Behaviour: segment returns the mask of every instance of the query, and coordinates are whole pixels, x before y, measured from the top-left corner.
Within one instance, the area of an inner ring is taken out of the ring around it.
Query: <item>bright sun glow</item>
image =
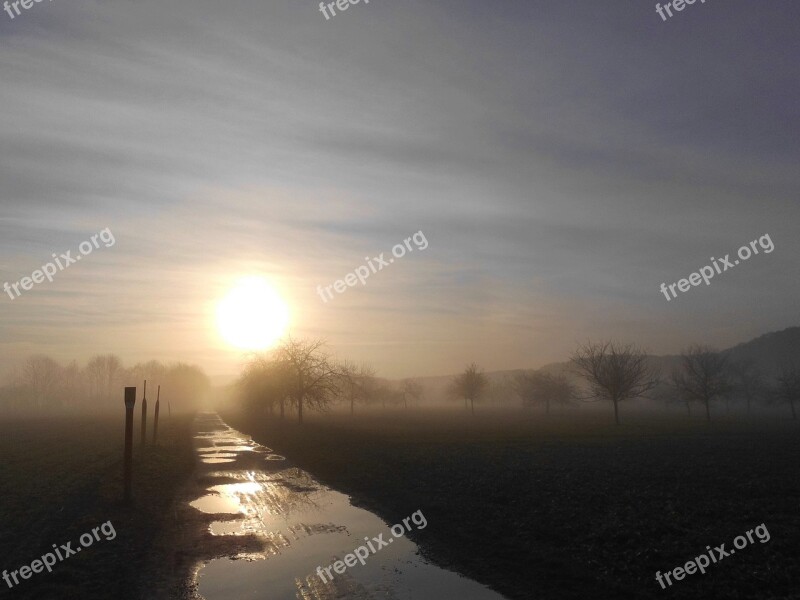
[[[219,331],[224,339],[237,348],[249,350],[264,350],[275,344],[285,332],[289,321],[288,307],[273,287],[261,277],[251,277],[239,281],[236,287],[230,291],[218,305],[217,320]]]

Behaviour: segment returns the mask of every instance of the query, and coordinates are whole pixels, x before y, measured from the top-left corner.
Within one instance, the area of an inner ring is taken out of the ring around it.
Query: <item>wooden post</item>
[[[160,404],[160,386],[159,384],[157,394],[157,401],[155,406],[154,421],[154,434],[153,442],[154,446],[157,445],[157,440],[158,424]]]
[[[131,499],[132,460],[133,415],[135,403],[136,393],[136,387],[125,387],[125,394],[124,398],[125,408],[125,435],[124,458],[124,471],[123,475],[124,481],[124,500],[129,503]]]
[[[147,401],[146,398],[146,380],[144,380],[144,391],[142,407],[141,428],[141,444],[143,448],[145,446],[146,438]]]

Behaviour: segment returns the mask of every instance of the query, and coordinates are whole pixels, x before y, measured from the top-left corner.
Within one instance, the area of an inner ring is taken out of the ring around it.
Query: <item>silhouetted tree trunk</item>
[[[465,409],[468,409],[468,401],[472,402],[472,414],[474,414],[474,403],[476,399],[480,400],[488,385],[488,380],[475,363],[471,363],[460,375],[456,376],[452,383],[452,396],[465,398]]]
[[[731,365],[731,369],[732,377],[736,380],[735,389],[746,398],[746,412],[748,416],[751,414],[752,403],[764,390],[764,383],[763,374],[757,365],[754,359],[743,359]]]
[[[790,406],[793,420],[797,420],[797,415],[795,407],[795,401],[800,395],[800,366],[793,364],[784,364],[779,367],[779,372],[776,379],[777,387],[774,392],[776,399],[787,402]]]
[[[727,400],[733,389],[728,358],[706,346],[694,345],[681,354],[681,361],[680,368],[674,368],[672,377],[674,384],[682,396],[688,400],[699,401],[705,406],[706,418],[710,422],[710,402],[718,398]]]
[[[367,402],[371,398],[376,397],[377,393],[376,389],[375,372],[370,366],[363,364],[359,366],[346,361],[338,366],[336,377],[338,381],[338,388],[335,395],[341,395],[349,401],[351,410],[351,416],[354,416],[354,411],[355,401]]]

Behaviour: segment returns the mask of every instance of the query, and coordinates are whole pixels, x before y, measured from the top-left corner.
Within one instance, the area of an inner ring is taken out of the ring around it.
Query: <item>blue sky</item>
[[[243,358],[220,340],[212,319],[215,304],[236,278],[259,273],[271,279],[290,305],[295,334],[327,338],[337,355],[371,362],[386,376],[449,374],[473,359],[486,369],[533,367],[565,358],[578,341],[611,337],[638,343],[657,353],[673,353],[696,341],[723,347],[797,323],[800,61],[800,6],[791,0],[698,2],[663,23],[651,2],[409,1],[370,0],[326,21],[315,2],[54,0],[37,4],[13,20],[0,12],[0,279],[14,282],[106,226],[118,241],[13,301],[5,296],[0,314],[0,369],[8,370],[32,352],[82,360],[97,352],[117,352],[127,364],[151,358],[197,362],[218,378],[235,375]],[[757,257],[669,303],[658,290],[766,233],[775,241],[775,252]],[[431,244],[324,305],[315,292],[421,229]]]

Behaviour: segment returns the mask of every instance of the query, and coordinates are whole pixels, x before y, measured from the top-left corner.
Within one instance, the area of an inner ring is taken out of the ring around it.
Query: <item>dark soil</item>
[[[411,534],[429,560],[470,576],[512,599],[658,598],[707,599],[784,599],[800,597],[800,426],[784,422],[704,422],[686,419],[661,420],[640,418],[616,427],[591,416],[554,417],[549,420],[527,414],[478,413],[473,419],[453,412],[398,412],[354,418],[326,414],[298,427],[294,422],[252,418],[230,413],[223,415],[229,424],[283,454],[333,488],[351,495],[354,501],[393,523],[419,509],[427,516],[428,527]],[[735,537],[764,523],[772,538],[766,543],[755,542],[708,568],[705,575],[693,574],[662,591],[655,577],[724,542],[729,550]]]
[[[159,429],[159,446],[140,449],[138,434],[134,436],[133,504],[122,503],[122,463],[123,421],[120,417],[60,418],[0,422],[4,434],[0,439],[0,557],[0,570],[14,571],[51,551],[53,546],[71,542],[74,550],[81,535],[110,520],[116,533],[115,539],[107,539],[104,534],[81,552],[55,564],[51,572],[35,573],[11,589],[0,579],[0,597],[42,600],[76,598],[83,600],[126,600],[153,599],[153,589],[173,587],[175,574],[165,568],[166,559],[171,556],[176,515],[176,497],[194,469],[190,415],[162,418]]]

